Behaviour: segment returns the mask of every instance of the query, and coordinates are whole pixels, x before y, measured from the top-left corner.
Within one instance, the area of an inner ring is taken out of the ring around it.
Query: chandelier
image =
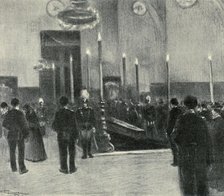
[[[90,29],[95,27],[99,22],[99,15],[97,11],[89,6],[88,4],[88,0],[71,0],[70,3],[70,5],[62,11],[58,13],[57,18],[61,27],[66,30],[70,29],[77,30]]]

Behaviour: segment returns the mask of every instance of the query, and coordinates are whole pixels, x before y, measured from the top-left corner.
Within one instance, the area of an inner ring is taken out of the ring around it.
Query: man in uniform
[[[189,196],[191,195],[206,196],[209,194],[208,189],[207,175],[208,167],[213,162],[211,149],[212,148],[208,130],[205,120],[196,113],[197,102],[197,98],[192,96],[187,96],[184,101],[187,110],[184,114],[180,116],[177,122],[175,129],[175,136],[174,141],[178,144],[179,158],[179,167],[181,186],[184,195]]]
[[[59,149],[60,163],[60,167],[59,171],[65,174],[77,172],[77,169],[75,165],[75,152],[76,148],[75,147],[76,141],[78,137],[78,133],[75,121],[75,113],[72,111],[68,109],[68,104],[69,102],[67,97],[62,96],[59,101],[60,103],[61,108],[56,112],[55,117],[55,118],[52,125],[53,129],[57,132],[57,136]],[[67,160],[68,154],[69,152],[69,171],[68,169]]]
[[[94,136],[93,134],[95,133],[95,126],[96,122],[95,121],[94,111],[90,106],[89,108],[88,101],[89,95],[87,91],[85,89],[81,91],[81,96],[82,106],[77,110],[76,114],[76,118],[79,131],[80,131],[81,143],[83,150],[83,154],[82,159],[87,159],[87,155],[90,157],[88,158],[93,158],[93,156],[91,150],[91,142]]]
[[[155,124],[156,118],[156,112],[155,108],[151,103],[151,98],[149,95],[145,98],[146,104],[143,110],[144,125],[145,125],[146,134],[149,138],[150,134],[152,139],[153,138],[155,137],[155,132],[157,132]]]
[[[24,155],[25,145],[24,141],[28,136],[29,134],[28,123],[22,111],[19,110],[19,101],[17,98],[13,98],[11,102],[12,108],[10,111],[8,111],[4,118],[3,123],[3,127],[4,127],[8,130],[8,134],[7,138],[9,146],[10,154],[10,158],[11,168],[13,172],[17,171],[16,158],[15,151],[16,153],[16,148],[18,145],[18,156],[19,170],[20,174],[23,174],[28,172],[25,165],[24,160]]]
[[[168,123],[166,131],[167,132],[167,136],[169,140],[173,156],[173,161],[172,165],[175,166],[177,166],[178,162],[178,152],[177,147],[171,136],[171,132],[172,133],[176,122],[178,118],[182,113],[182,109],[179,106],[178,100],[175,98],[170,99],[171,109],[169,113]]]

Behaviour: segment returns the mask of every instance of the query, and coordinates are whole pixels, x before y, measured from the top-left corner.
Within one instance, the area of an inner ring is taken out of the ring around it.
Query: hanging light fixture
[[[99,15],[97,11],[89,6],[88,4],[88,0],[71,0],[70,5],[64,10],[58,13],[57,18],[61,27],[65,29],[81,30],[95,27],[99,22]]]

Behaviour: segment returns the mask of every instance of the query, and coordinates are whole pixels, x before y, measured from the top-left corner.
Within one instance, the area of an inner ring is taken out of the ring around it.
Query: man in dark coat
[[[152,139],[153,138],[155,137],[155,132],[157,132],[155,124],[156,118],[156,111],[155,107],[151,104],[151,97],[149,96],[147,96],[145,100],[146,101],[146,105],[144,106],[143,111],[144,126],[146,131],[146,134],[149,138],[150,134]]]
[[[18,145],[18,156],[19,170],[20,174],[23,174],[28,172],[25,165],[24,160],[24,153],[25,145],[24,141],[28,136],[29,135],[28,124],[24,115],[19,109],[19,100],[15,98],[11,101],[12,108],[6,115],[3,121],[3,127],[4,127],[8,130],[8,134],[7,138],[9,146],[10,154],[10,158],[11,168],[13,172],[17,171],[16,158],[15,151],[16,153],[16,148]]]
[[[182,115],[178,119],[175,130],[175,139],[174,139],[178,146],[179,154],[179,167],[181,187],[183,191],[183,194],[188,196],[192,195],[205,196],[209,194],[208,191],[207,172],[208,168],[213,161],[212,156],[212,150],[211,141],[208,130],[205,120],[196,113],[197,102],[197,98],[192,96],[187,96],[184,101],[185,106],[187,107],[187,111]]]
[[[212,188],[214,188],[219,191],[222,192],[224,191],[224,146],[224,119],[222,118],[218,112],[220,111],[213,107],[211,113],[212,120],[210,120],[210,128],[211,126],[210,133],[211,137],[213,146],[213,151],[214,163],[212,167],[212,169],[210,173],[210,184]]]
[[[75,152],[76,148],[75,148],[77,137],[78,139],[78,133],[75,121],[75,113],[72,111],[68,109],[68,102],[69,102],[67,97],[62,96],[59,101],[60,103],[61,108],[56,112],[55,117],[55,118],[52,125],[53,129],[57,132],[57,136],[59,149],[60,163],[60,167],[59,171],[65,174],[68,174],[68,172],[73,173],[77,171],[77,169],[75,165]],[[67,162],[68,152],[69,154],[69,172]]]
[[[76,117],[78,128],[80,132],[81,139],[81,143],[83,150],[83,154],[82,159],[87,159],[87,155],[90,157],[88,158],[93,158],[93,156],[91,150],[91,142],[94,136],[93,134],[95,133],[95,126],[96,122],[95,119],[94,110],[90,107],[88,105],[88,100],[84,98],[83,100],[82,98],[82,107],[79,108],[76,113]]]
[[[164,102],[162,98],[159,98],[158,103],[158,105],[156,107],[156,126],[157,130],[159,133],[160,138],[162,139],[166,139],[165,128],[166,130],[167,122],[167,114],[168,114],[167,110],[167,106]]]
[[[176,98],[172,98],[170,101],[171,107],[171,111],[170,109],[168,123],[166,131],[167,131],[167,136],[170,142],[170,144],[173,156],[173,161],[172,165],[175,166],[177,166],[178,162],[178,152],[177,147],[171,136],[171,132],[172,133],[176,122],[178,118],[182,113],[182,109],[179,106],[178,100]]]

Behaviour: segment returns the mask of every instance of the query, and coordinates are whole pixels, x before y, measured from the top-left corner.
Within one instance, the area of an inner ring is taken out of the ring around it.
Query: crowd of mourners
[[[214,103],[204,101],[199,103],[196,97],[191,96],[187,96],[183,101],[179,102],[175,97],[170,100],[169,107],[161,99],[155,104],[151,104],[151,96],[146,96],[145,103],[133,103],[131,100],[127,102],[121,99],[112,101],[108,104],[109,109],[108,110],[110,115],[121,120],[142,128],[144,129],[149,137],[155,137],[156,135],[163,139],[165,135],[170,144],[173,155],[173,161],[172,165],[179,167],[180,184],[184,195],[188,196],[195,195],[204,196],[209,195],[209,187],[214,188],[220,191],[224,191],[224,104],[216,102]]]
[[[224,120],[223,116],[224,108],[220,103],[211,103],[207,102],[198,103],[197,98],[193,96],[187,96],[184,101],[184,106],[180,106],[176,98],[171,99],[170,103],[171,109],[169,113],[168,124],[166,129],[168,138],[170,142],[173,155],[173,166],[179,166],[180,182],[184,195],[196,195],[203,196],[209,195],[209,187],[213,188],[220,191],[224,191]]]
[[[4,154],[7,149],[9,149],[9,159],[12,172],[17,172],[18,170],[20,174],[24,174],[28,172],[24,160],[35,162],[43,161],[47,159],[43,138],[47,133],[46,127],[50,125],[50,129],[53,129],[57,134],[57,139],[59,152],[60,166],[59,172],[66,174],[77,172],[77,168],[75,164],[75,159],[76,145],[79,139],[83,152],[82,159],[93,158],[92,149],[92,142],[95,141],[95,131],[96,123],[94,111],[89,105],[88,101],[89,95],[86,89],[81,90],[81,105],[74,111],[70,109],[69,100],[66,96],[62,96],[59,100],[59,105],[57,109],[55,108],[54,116],[52,122],[48,122],[49,118],[47,109],[42,98],[41,100],[40,98],[38,107],[34,108],[31,104],[26,104],[21,107],[20,100],[14,97],[11,101],[11,107],[5,102],[1,102],[1,114],[0,139],[1,152]],[[18,164],[19,168],[17,170],[16,152],[16,148],[18,148]],[[8,145],[2,145],[4,140]]]
[[[145,101],[143,102],[134,102],[131,98],[128,102],[122,99],[118,99],[108,102],[108,112],[109,116],[111,116],[135,126],[145,129],[150,136],[155,137],[153,136],[158,136],[162,139],[166,138],[165,137],[166,120],[168,116],[168,107],[166,103],[165,104],[162,98],[161,98],[157,100],[156,104],[152,104],[150,96],[146,96]]]
[[[150,96],[146,96],[144,104],[134,103],[131,100],[127,103],[121,100],[115,100],[108,103],[108,115],[142,128],[146,131],[146,135],[150,137],[163,136],[169,141],[173,156],[173,161],[172,165],[179,167],[180,184],[184,195],[195,195],[204,196],[209,195],[209,186],[224,192],[224,107],[221,103],[198,102],[197,98],[193,96],[186,96],[184,100],[180,103],[175,97],[171,99],[169,105],[164,103],[160,98],[156,105],[152,104]],[[6,102],[1,102],[1,115],[0,138],[5,137],[8,143],[10,158],[10,164],[13,172],[17,172],[16,155],[16,148],[18,148],[18,162],[20,175],[29,172],[24,163],[24,159],[35,162],[43,161],[47,159],[47,155],[44,147],[43,136],[46,135],[46,127],[48,123],[47,110],[42,99],[40,99],[38,107],[34,108],[29,104],[25,104],[21,109],[19,100],[16,98],[12,98],[10,107]],[[77,168],[75,164],[75,149],[78,139],[80,138],[83,151],[82,159],[93,158],[91,146],[95,133],[96,121],[94,111],[88,104],[89,98],[88,92],[84,89],[81,98],[81,106],[74,111],[69,108],[69,101],[67,97],[62,96],[59,101],[59,106],[54,115],[53,121],[50,126],[57,134],[57,138],[59,150],[60,166],[59,171],[65,174],[76,172]]]

